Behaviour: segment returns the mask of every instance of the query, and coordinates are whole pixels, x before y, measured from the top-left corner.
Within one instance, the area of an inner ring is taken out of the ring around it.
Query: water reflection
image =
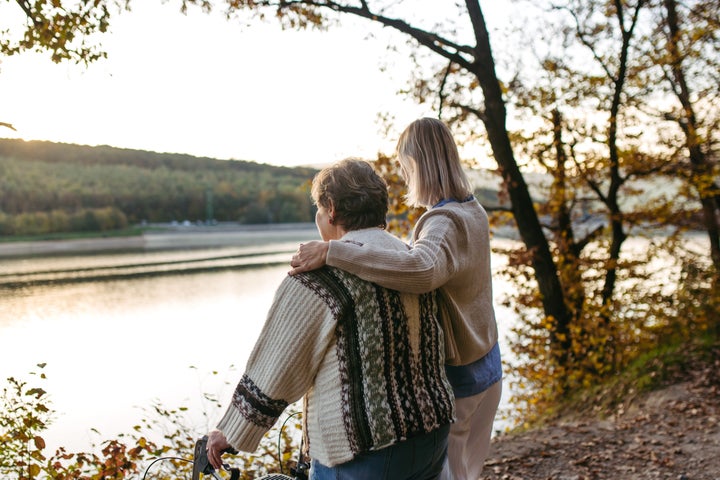
[[[243,366],[261,327],[276,288],[286,274],[287,265],[187,275],[168,275],[157,278],[141,277],[129,280],[74,283],[28,288],[3,292],[0,322],[0,375],[22,377],[38,363],[45,362],[48,379],[45,388],[50,392],[54,408],[59,414],[46,439],[50,448],[63,445],[72,450],[87,450],[92,440],[99,441],[89,430],[96,427],[105,437],[130,430],[143,415],[139,407],[148,406],[156,400],[171,408],[185,404],[198,409],[201,394],[205,392],[226,396],[227,382],[237,382],[236,372],[204,379],[207,373],[234,365]]]
[[[122,253],[100,255],[68,256],[3,261],[0,277],[0,288],[18,288],[51,284],[101,280],[114,280],[144,276],[165,275],[169,273],[189,273],[212,272],[226,269],[253,268],[259,266],[286,263],[297,247],[297,242],[260,246],[233,248],[201,249],[164,252]]]

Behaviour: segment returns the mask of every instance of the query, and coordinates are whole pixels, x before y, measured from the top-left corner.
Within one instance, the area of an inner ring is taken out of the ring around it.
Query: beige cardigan
[[[493,303],[490,257],[489,226],[487,213],[476,200],[460,203],[452,202],[430,210],[421,216],[414,229],[412,249],[405,251],[389,250],[370,244],[361,245],[341,241],[330,241],[326,264],[342,269],[387,288],[410,293],[423,293],[440,288],[447,311],[443,319],[446,342],[446,362],[451,365],[467,365],[485,356],[497,342],[498,335]]]

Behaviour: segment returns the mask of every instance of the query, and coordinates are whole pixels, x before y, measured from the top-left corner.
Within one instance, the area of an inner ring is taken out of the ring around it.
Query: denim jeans
[[[433,480],[437,479],[442,469],[447,453],[449,425],[445,425],[432,432],[400,442],[380,450],[364,453],[345,463],[331,467],[325,466],[313,459],[310,475],[310,480]]]

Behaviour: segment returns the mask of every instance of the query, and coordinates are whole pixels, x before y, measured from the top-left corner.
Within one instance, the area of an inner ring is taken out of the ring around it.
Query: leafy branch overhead
[[[15,55],[27,51],[44,51],[50,53],[50,57],[53,62],[71,61],[88,64],[106,56],[102,49],[99,35],[107,33],[113,13],[129,8],[129,0],[120,0],[65,2],[57,0],[16,0],[0,2],[0,13],[3,9],[20,8],[27,19],[20,31],[11,31],[7,29],[0,32],[0,54],[7,56]]]

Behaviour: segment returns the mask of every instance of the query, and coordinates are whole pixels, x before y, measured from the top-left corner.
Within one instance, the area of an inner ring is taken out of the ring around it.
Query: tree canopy
[[[18,0],[6,0],[0,3],[0,12],[12,13],[10,9],[21,9],[26,19],[22,31],[11,31],[7,29],[0,31],[0,54],[13,55],[28,51],[47,51],[52,61],[59,62],[68,60],[80,63],[90,63],[106,56],[100,45],[97,35],[107,33],[112,13],[129,7],[129,0],[80,1]]]
[[[97,147],[5,139],[0,141],[0,235],[24,235],[74,231],[115,229],[144,222],[235,222],[248,224],[269,223],[312,222],[314,211],[306,186],[316,170],[302,167],[291,168],[266,165],[243,161],[226,161],[180,154],[166,154],[101,146]]]

